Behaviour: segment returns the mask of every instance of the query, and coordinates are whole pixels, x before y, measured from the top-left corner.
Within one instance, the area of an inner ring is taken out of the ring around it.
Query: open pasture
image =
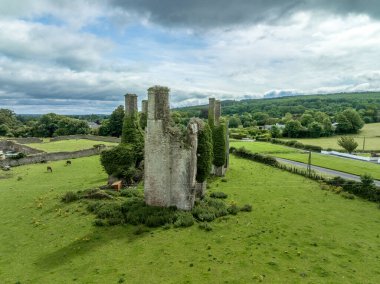
[[[380,152],[380,123],[373,123],[371,124],[366,124],[361,131],[357,134],[353,134],[348,136],[353,136],[358,144],[357,150],[362,151],[363,149],[363,142],[364,144],[364,151],[373,151]],[[293,139],[284,138],[284,140],[296,140],[304,144],[314,145],[322,147],[324,149],[342,150],[342,148],[337,144],[337,140],[340,136],[335,136],[331,137],[311,138],[291,138]],[[364,136],[365,138],[365,144],[364,141]]]
[[[53,142],[48,141],[41,143],[36,143],[26,144],[27,146],[47,152],[70,152],[87,149],[92,148],[94,145],[103,144],[107,146],[115,146],[118,144],[117,143],[98,141],[91,140],[85,139],[74,139],[70,140],[53,141]]]
[[[231,167],[224,182],[217,180],[212,183],[209,191],[222,191],[229,195],[227,202],[248,203],[253,205],[254,210],[211,223],[213,230],[209,232],[202,231],[196,225],[183,229],[153,229],[141,235],[134,235],[134,226],[93,227],[94,216],[86,212],[86,203],[62,204],[59,198],[67,191],[89,188],[106,183],[106,176],[101,168],[98,156],[74,159],[72,167],[65,167],[62,161],[50,163],[54,170],[53,174],[46,173],[46,165],[38,164],[14,168],[12,178],[0,179],[0,252],[0,282],[5,283],[135,283],[254,283],[263,281],[269,283],[327,283],[378,283],[380,277],[379,250],[380,211],[375,204],[357,199],[349,200],[330,192],[322,191],[316,182],[267,166],[231,157]]]
[[[352,174],[359,175],[369,174],[376,179],[380,179],[380,165],[378,164],[344,158],[325,155],[317,153],[312,153],[311,165],[323,167]],[[231,145],[237,148],[244,147],[252,152],[262,153],[277,157],[291,160],[306,163],[308,162],[308,152],[280,145],[263,142],[231,142]]]

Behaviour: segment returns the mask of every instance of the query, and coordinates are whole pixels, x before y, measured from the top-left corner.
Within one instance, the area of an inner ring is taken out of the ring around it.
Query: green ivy
[[[197,171],[196,180],[201,183],[205,181],[209,175],[211,170],[213,154],[212,134],[209,124],[205,123],[202,129],[199,131],[198,136],[197,160]]]
[[[226,127],[224,123],[222,123],[219,125],[214,127],[212,133],[213,131],[213,164],[218,167],[225,165],[226,159]]]

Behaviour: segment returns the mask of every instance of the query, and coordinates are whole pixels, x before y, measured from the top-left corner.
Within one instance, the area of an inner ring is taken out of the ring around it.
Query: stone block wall
[[[4,152],[9,151],[20,152],[25,154],[28,155],[40,153],[44,152],[43,151],[29,147],[28,146],[19,144],[13,141],[7,140],[3,140],[1,141],[0,142],[0,150],[2,150]]]
[[[78,158],[91,156],[100,154],[101,151],[105,149],[105,147],[98,148],[94,148],[70,152],[45,153],[43,153],[34,155],[19,159],[8,159],[0,161],[0,166],[11,166],[11,167],[37,163],[52,161],[64,160]]]

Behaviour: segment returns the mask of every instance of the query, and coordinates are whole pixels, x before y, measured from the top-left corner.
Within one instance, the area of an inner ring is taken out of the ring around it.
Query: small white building
[[[0,160],[4,160],[6,158],[4,153],[1,149],[0,151]]]

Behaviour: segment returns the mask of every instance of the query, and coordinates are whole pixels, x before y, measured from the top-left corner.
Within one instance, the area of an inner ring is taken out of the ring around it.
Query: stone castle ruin
[[[160,86],[155,86],[148,89],[148,100],[142,100],[142,114],[146,115],[147,119],[145,131],[144,160],[144,192],[146,204],[153,206],[168,207],[173,206],[183,210],[191,210],[194,205],[195,197],[203,194],[205,189],[205,183],[197,183],[196,179],[197,169],[197,159],[198,131],[202,128],[204,123],[199,119],[191,119],[186,129],[182,129],[174,124],[171,119],[169,101],[169,88]],[[133,94],[127,94],[125,97],[125,107],[126,115],[131,115],[137,112],[137,96]],[[215,123],[219,125],[221,112],[220,102],[210,98],[210,103],[212,109],[215,114]],[[222,167],[221,171],[225,172],[225,168]],[[217,173],[218,169],[213,172]]]
[[[144,168],[145,166],[144,185],[145,200],[148,205],[165,207],[174,206],[180,209],[189,210],[193,207],[195,197],[195,193],[197,161],[197,146],[198,140],[197,136],[198,128],[198,124],[194,122],[190,122],[184,134],[177,126],[170,124],[169,89],[165,87],[156,86],[148,89],[148,111],[145,143]]]

